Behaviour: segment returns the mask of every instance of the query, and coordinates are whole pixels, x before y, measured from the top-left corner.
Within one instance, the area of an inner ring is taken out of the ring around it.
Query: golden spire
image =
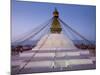
[[[53,20],[50,30],[51,28],[51,33],[60,33],[62,29],[60,23],[58,19],[59,15],[59,13],[55,7],[55,11],[53,13]]]

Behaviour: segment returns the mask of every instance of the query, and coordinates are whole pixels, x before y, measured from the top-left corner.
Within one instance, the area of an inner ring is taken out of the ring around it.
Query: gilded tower
[[[50,29],[51,33],[61,33],[62,29],[60,23],[58,19],[59,17],[59,13],[55,7],[55,11],[53,13],[53,21]]]

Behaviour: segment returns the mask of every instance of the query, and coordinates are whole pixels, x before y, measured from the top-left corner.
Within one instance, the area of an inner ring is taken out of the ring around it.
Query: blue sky
[[[50,3],[46,3],[30,2],[22,2],[14,0],[12,0],[12,13],[11,17],[12,21],[12,38],[22,34],[34,28],[43,23],[49,19],[53,16],[52,13],[54,11],[55,7],[57,8],[60,14],[59,14],[60,16],[59,17],[70,26],[88,39],[91,40],[95,40],[96,30],[95,31],[96,27],[96,7],[94,6],[79,5],[65,4],[60,4]]]

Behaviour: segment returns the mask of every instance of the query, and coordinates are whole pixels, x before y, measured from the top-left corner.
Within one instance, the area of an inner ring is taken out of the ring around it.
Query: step
[[[57,56],[61,56],[59,57],[67,55],[68,56],[76,56],[85,55],[89,55],[89,51],[71,51],[69,52],[55,52],[49,53],[45,53],[35,52],[37,53],[33,52],[27,53],[25,52],[24,54],[24,52],[19,54],[20,57],[30,57],[35,54],[37,54],[34,56],[38,56],[42,57],[47,56],[54,57],[56,55]]]
[[[33,61],[29,62],[26,66],[27,68],[36,67],[51,67],[55,66],[55,63],[59,64],[61,68],[62,67],[66,67],[70,65],[78,65],[89,64],[93,64],[93,63],[92,59],[70,59],[68,60],[62,60],[48,61]],[[20,67],[24,67],[23,66],[26,62],[25,61],[21,63],[23,64],[20,65]],[[57,67],[57,66],[56,65],[56,67]],[[59,67],[59,66],[58,65],[58,67]]]
[[[58,60],[63,60],[76,59],[87,59],[91,57],[88,56],[67,56],[63,57],[35,57],[30,60],[33,61],[39,61],[37,62],[42,61],[48,61],[51,60],[49,61]],[[19,60],[23,60],[26,61],[30,59],[28,58],[22,58]],[[94,59],[93,58],[93,60],[94,60]]]
[[[34,61],[38,61],[42,60],[40,61],[44,60],[42,61],[47,60],[51,60],[58,59],[56,60],[61,59],[74,59],[81,58],[79,59],[89,58],[95,61],[96,61],[96,58],[90,55],[73,55],[75,56],[71,55],[73,56],[69,55],[62,55],[58,56],[57,54],[56,57],[54,53],[47,53],[41,54],[37,53],[37,54],[34,55],[36,56],[31,57],[33,56],[32,55],[26,56],[15,57],[17,58],[14,57],[12,60],[14,61],[15,60],[28,60],[32,57],[32,61],[33,59]],[[32,54],[33,54],[33,53],[32,52]]]
[[[95,69],[96,67],[96,65],[94,64],[86,64],[82,65],[71,65],[67,67],[61,67],[63,68],[58,67],[56,68],[52,67],[54,68],[44,67],[36,67],[26,68],[26,67],[18,73],[21,74],[26,74],[31,73],[31,74],[35,73],[39,73],[43,72],[41,73],[46,72],[56,72],[60,71],[58,72],[63,71],[69,71],[82,70]]]
[[[40,53],[49,53],[47,52],[51,53],[56,51],[59,52],[70,52],[83,51],[90,51],[87,49],[59,49],[57,50],[53,49],[55,50],[51,49],[46,50],[48,49],[43,50],[45,49],[41,50],[34,50],[26,51],[23,53],[28,53],[37,52],[38,51]]]

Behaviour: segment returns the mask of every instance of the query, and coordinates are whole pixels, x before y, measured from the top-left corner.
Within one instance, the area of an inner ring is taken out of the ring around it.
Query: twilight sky
[[[26,32],[29,31],[35,27],[36,27],[41,24],[42,24],[46,21],[52,17],[52,12],[54,11],[55,7],[57,8],[60,14],[60,16],[59,17],[70,26],[88,39],[91,40],[95,40],[96,36],[95,38],[96,32],[96,7],[94,6],[79,5],[65,4],[60,4],[50,3],[46,3],[30,2],[22,2],[14,0],[12,0],[12,12],[11,16],[12,24],[12,38],[13,38]]]

